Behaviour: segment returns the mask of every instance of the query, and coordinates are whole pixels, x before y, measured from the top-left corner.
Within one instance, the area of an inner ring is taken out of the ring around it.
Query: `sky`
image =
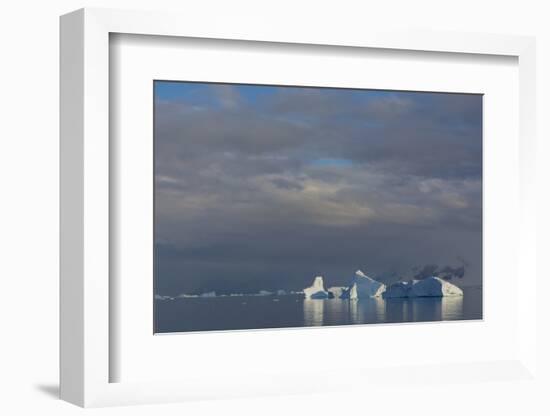
[[[155,291],[163,295],[196,294],[212,291],[220,293],[250,293],[265,290],[301,290],[318,275],[324,276],[326,287],[348,284],[357,269],[386,283],[440,272],[460,286],[481,285],[482,249],[482,95],[412,92],[155,81],[154,137],[155,155]]]

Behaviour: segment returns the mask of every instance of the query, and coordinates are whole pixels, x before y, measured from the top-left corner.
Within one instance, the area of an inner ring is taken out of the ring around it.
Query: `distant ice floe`
[[[195,298],[199,297],[199,295],[189,294],[181,293],[183,294],[178,295],[177,298]]]
[[[187,294],[183,293],[175,297],[180,299],[185,298],[202,298],[225,297],[234,297],[257,296],[281,296],[301,294],[304,292],[287,291],[280,289],[276,291],[261,290],[256,293],[238,293],[222,294],[218,294],[214,291],[207,292],[200,294]],[[164,296],[162,300],[170,298],[169,296]],[[155,297],[160,300],[159,294]]]
[[[154,300],[163,300],[161,301],[168,300],[174,300],[174,297],[169,296],[165,295],[163,295],[155,294],[154,298],[156,299]]]
[[[216,292],[214,291],[210,291],[212,292],[206,292],[200,295],[200,297],[205,298],[209,298],[216,297]]]

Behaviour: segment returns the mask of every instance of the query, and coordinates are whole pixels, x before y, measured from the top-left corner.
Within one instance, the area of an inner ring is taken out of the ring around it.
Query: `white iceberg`
[[[364,274],[361,270],[357,270],[355,275],[348,289],[344,291],[340,297],[342,299],[351,299],[349,300],[357,299],[372,298],[381,296],[386,291],[386,287],[384,284],[373,279]]]
[[[329,293],[324,289],[323,276],[318,276],[314,278],[312,286],[305,288],[303,291],[306,299],[326,299],[329,297]]]
[[[283,296],[287,295],[287,292],[285,290],[279,289],[279,291],[278,289],[276,293],[277,295],[278,296]]]
[[[327,289],[327,290],[329,294],[329,298],[334,298],[338,299],[342,297],[342,296],[348,289],[348,287],[344,286],[334,286]]]
[[[258,296],[269,296],[273,295],[273,292],[272,292],[265,290],[260,290],[257,295]]]
[[[406,297],[410,298],[421,297],[436,297],[459,296],[463,296],[463,291],[457,286],[438,277],[433,276],[420,280],[412,280],[405,282],[398,282],[391,285],[384,294],[384,298],[402,298]]]

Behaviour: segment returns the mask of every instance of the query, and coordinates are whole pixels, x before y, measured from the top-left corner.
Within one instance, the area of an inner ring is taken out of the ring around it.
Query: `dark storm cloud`
[[[419,265],[411,270],[415,273],[413,279],[421,280],[432,276],[436,276],[446,280],[459,279],[463,278],[467,269],[465,263],[455,267],[449,265],[440,267],[439,265],[435,264],[429,264],[421,267]]]
[[[479,284],[481,276],[481,97],[472,95],[377,92],[324,89],[263,88],[260,95],[254,88],[225,85],[199,85],[192,94],[169,100],[157,97],[155,112],[155,233],[159,292],[173,294],[211,290],[244,292],[278,288],[299,289],[316,274],[323,274],[333,284],[345,284],[355,269],[362,268],[373,274],[407,274],[417,264],[452,264],[459,255],[470,263],[464,280]]]

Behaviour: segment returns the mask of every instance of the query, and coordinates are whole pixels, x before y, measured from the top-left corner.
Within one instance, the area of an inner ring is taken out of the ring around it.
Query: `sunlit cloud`
[[[367,262],[371,273],[400,272],[419,264],[451,264],[458,257],[467,259],[469,267],[463,281],[475,283],[481,278],[481,97],[471,95],[285,88],[207,84],[190,84],[171,89],[166,87],[156,96],[155,119],[155,238],[158,243],[159,266],[164,276],[159,288],[166,294],[210,290],[230,291],[302,287],[319,268],[336,282]],[[215,278],[217,274],[225,276],[223,281]]]

